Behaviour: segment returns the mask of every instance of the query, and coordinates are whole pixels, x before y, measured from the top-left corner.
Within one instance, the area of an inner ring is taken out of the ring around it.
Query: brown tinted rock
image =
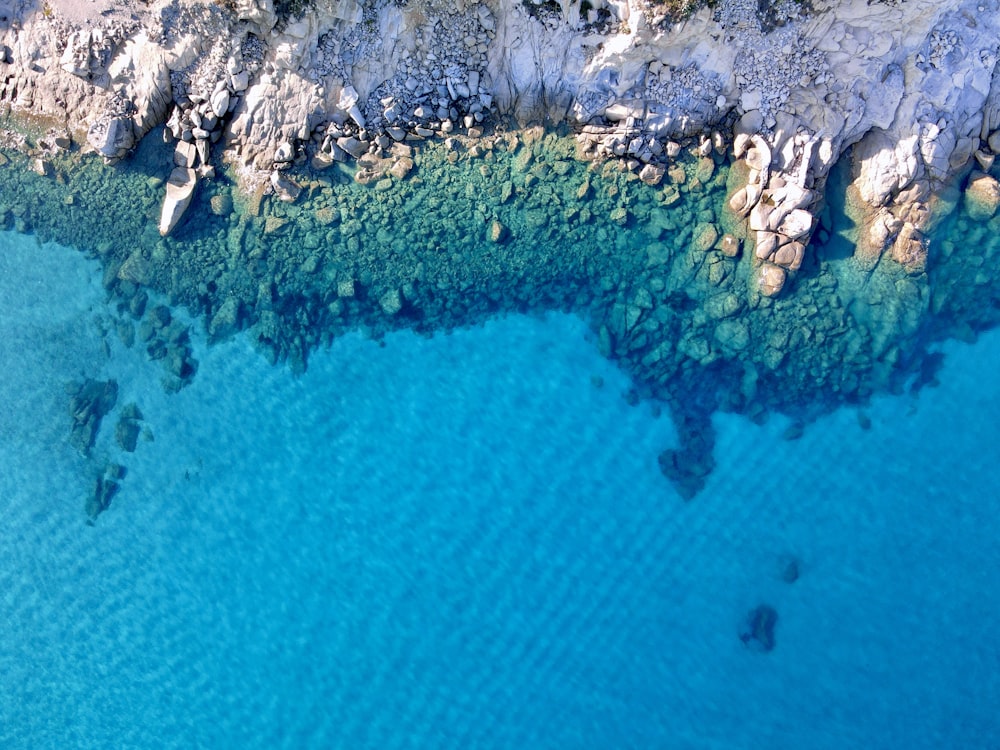
[[[493,220],[490,225],[488,235],[491,242],[498,243],[502,242],[507,237],[507,228],[498,220]]]
[[[784,267],[789,270],[798,270],[801,266],[804,256],[804,246],[801,242],[793,241],[780,246],[775,252],[771,260],[776,264]]]
[[[968,186],[965,193],[965,207],[970,217],[976,220],[986,220],[992,217],[1000,206],[1000,183],[993,177],[980,172],[974,172],[970,177]]]
[[[786,271],[781,267],[765,261],[758,269],[755,274],[758,284],[759,291],[765,296],[776,296],[782,289],[786,279]]]
[[[734,258],[738,256],[740,252],[740,242],[733,234],[725,234],[719,241],[718,248],[722,254],[728,257]]]

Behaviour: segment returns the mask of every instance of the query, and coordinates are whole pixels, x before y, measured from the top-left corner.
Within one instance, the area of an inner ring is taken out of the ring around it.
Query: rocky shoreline
[[[307,160],[318,170],[338,161],[361,160],[360,180],[405,175],[413,165],[407,147],[429,138],[477,137],[497,126],[569,123],[578,130],[583,157],[624,159],[648,183],[659,184],[684,139],[695,139],[701,152],[727,150],[746,163],[744,183],[729,200],[753,232],[757,291],[777,295],[789,274],[799,270],[824,199],[824,182],[833,164],[853,146],[856,197],[868,229],[858,242],[859,259],[873,263],[884,253],[918,272],[926,257],[926,233],[936,189],[974,160],[986,175],[1000,146],[1000,20],[996,0],[796,3],[729,0],[671,25],[651,0],[546,3],[318,0],[297,3],[250,0],[219,2],[96,3],[82,11],[77,3],[7,0],[0,7],[0,102],[13,111],[56,123],[56,133],[113,162],[123,157],[158,123],[179,143],[159,225],[164,235],[175,228],[199,179],[213,176],[216,162],[233,166],[248,189],[265,181],[282,200],[294,200],[299,191],[290,173]]]
[[[164,362],[166,387],[179,389],[196,371],[184,327],[159,324],[145,307],[147,287],[202,315],[212,339],[247,328],[269,359],[304,367],[310,350],[358,326],[374,336],[401,326],[430,332],[517,310],[566,309],[590,317],[597,346],[634,376],[634,398],[653,397],[668,404],[683,445],[660,456],[660,467],[686,498],[696,493],[714,464],[711,413],[720,408],[762,419],[775,410],[804,422],[840,404],[863,404],[873,393],[926,384],[926,355],[935,341],[996,325],[999,293],[986,265],[998,250],[1000,187],[991,172],[1000,137],[997,4],[903,2],[899,5],[765,6],[730,1],[668,27],[650,5],[358,3],[315,0],[297,16],[269,2],[115,4],[97,0],[83,16],[74,2],[0,7],[0,103],[8,116],[40,125],[38,136],[6,132],[0,224],[80,247],[101,259],[120,314],[107,328]]]

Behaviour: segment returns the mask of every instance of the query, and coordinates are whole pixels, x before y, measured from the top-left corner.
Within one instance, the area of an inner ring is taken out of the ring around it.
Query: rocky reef
[[[120,3],[0,2],[0,104],[5,121],[0,224],[79,246],[105,263],[105,284],[119,301],[118,335],[164,361],[169,388],[180,388],[196,371],[184,329],[162,305],[146,311],[147,288],[203,315],[209,336],[218,339],[247,328],[268,358],[305,368],[309,352],[343,331],[360,327],[374,336],[400,326],[430,332],[504,312],[557,308],[589,317],[596,345],[633,375],[636,397],[667,402],[682,441],[658,460],[683,497],[695,496],[713,467],[711,413],[722,408],[763,420],[770,411],[790,413],[803,424],[822,411],[913,383],[933,342],[948,336],[968,337],[997,321],[1000,293],[988,266],[998,249],[1000,192],[993,161],[1000,148],[1000,19],[995,2],[761,3],[727,0],[678,20],[650,2],[358,2],[351,0]]]

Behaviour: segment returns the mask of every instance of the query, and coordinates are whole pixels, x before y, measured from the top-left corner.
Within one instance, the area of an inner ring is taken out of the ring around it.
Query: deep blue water
[[[110,334],[99,269],[72,250],[0,234],[0,357],[4,408],[0,418],[0,748],[443,748],[916,749],[1000,747],[1000,509],[995,472],[1000,458],[1000,335],[991,332],[974,345],[947,344],[940,386],[913,396],[879,398],[866,412],[870,430],[846,409],[810,425],[801,439],[787,442],[780,417],[761,427],[718,414],[717,467],[701,496],[685,504],[657,470],[656,455],[677,442],[670,420],[624,402],[627,379],[599,355],[582,322],[572,316],[513,317],[430,339],[397,332],[380,345],[349,334],[314,356],[304,377],[270,367],[242,336],[211,348],[196,340],[199,371],[190,387],[169,396],[160,385],[162,370]],[[70,447],[65,383],[83,376],[118,379],[121,404],[136,401],[151,436],[124,458],[112,442],[115,413],[107,418],[92,460]],[[82,509],[89,482],[107,459],[122,460],[129,472],[109,510],[89,527]],[[747,611],[764,602],[777,609],[776,648],[768,654],[747,649],[738,636]],[[789,585],[779,575],[789,555],[800,560],[801,577]]]

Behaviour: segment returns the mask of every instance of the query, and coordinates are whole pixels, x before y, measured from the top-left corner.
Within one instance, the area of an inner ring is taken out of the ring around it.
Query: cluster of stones
[[[735,81],[741,92],[740,101],[744,111],[758,110],[762,113],[765,127],[773,127],[778,113],[782,111],[792,91],[802,87],[827,83],[825,53],[815,48],[803,35],[802,28],[789,26],[777,30],[770,34],[754,35],[752,43],[741,43],[734,65]]]
[[[115,380],[101,381],[87,379],[82,382],[68,384],[69,411],[72,422],[70,440],[83,456],[90,457],[102,420],[117,404],[119,389]],[[90,524],[108,507],[120,488],[120,482],[126,474],[125,466],[112,462],[107,464],[93,480],[84,504],[84,508]],[[116,430],[116,438],[121,446],[129,452],[134,451],[139,433],[139,421],[142,417],[136,405],[132,402],[123,408]]]
[[[336,162],[358,161],[361,167],[355,178],[365,184],[388,174],[401,178],[413,167],[412,152],[406,145],[431,138],[462,134],[475,138],[482,136],[494,107],[486,65],[486,51],[495,34],[495,20],[487,7],[479,6],[474,14],[455,13],[453,8],[429,6],[427,23],[415,32],[416,49],[411,53],[404,50],[404,60],[397,74],[377,88],[367,100],[361,100],[354,86],[346,85],[341,92],[336,114],[325,127],[314,131],[315,153],[311,161],[313,168],[324,169]],[[363,45],[340,53],[340,58],[326,67],[344,70],[347,77],[354,63],[377,50],[377,46]],[[275,170],[285,169],[293,162],[294,144],[282,144],[275,155]]]
[[[164,137],[168,142],[175,139],[174,168],[169,177],[159,225],[160,234],[165,236],[175,228],[190,203],[199,177],[208,178],[214,176],[214,168],[211,163],[211,145],[218,142],[222,136],[226,120],[235,108],[238,96],[249,87],[249,74],[238,55],[231,55],[226,63],[224,74],[207,92],[205,86],[193,86],[181,102],[176,104],[166,124]]]
[[[666,177],[671,177],[672,167],[683,169],[675,165],[687,143],[700,159],[710,159],[714,155],[722,156],[726,153],[727,143],[720,131],[704,134],[697,139],[685,139],[681,141],[661,138],[648,132],[644,127],[640,111],[630,110],[623,105],[608,108],[609,118],[619,121],[614,126],[596,125],[585,125],[576,138],[579,148],[578,155],[587,160],[600,161],[610,159],[621,159],[628,170],[637,172],[640,180],[650,186],[659,186]],[[673,178],[673,182],[683,181],[683,178]]]
[[[695,64],[676,69],[655,59],[648,65],[643,84],[639,94],[649,109],[645,119],[646,128],[653,132],[669,132],[690,133],[691,124],[717,121],[725,111],[727,100],[722,94],[722,83],[716,74],[699,70]]]
[[[729,207],[738,216],[746,219],[755,242],[754,256],[757,266],[754,277],[758,291],[765,296],[774,296],[783,289],[788,273],[799,270],[815,221],[811,208],[818,202],[819,193],[804,186],[810,178],[807,169],[812,145],[808,134],[799,134],[785,141],[793,153],[797,148],[806,151],[800,174],[772,173],[772,150],[766,139],[755,131],[760,114],[751,117],[741,119],[734,137],[734,157],[744,160],[747,170],[746,186],[741,188],[730,198]]]

